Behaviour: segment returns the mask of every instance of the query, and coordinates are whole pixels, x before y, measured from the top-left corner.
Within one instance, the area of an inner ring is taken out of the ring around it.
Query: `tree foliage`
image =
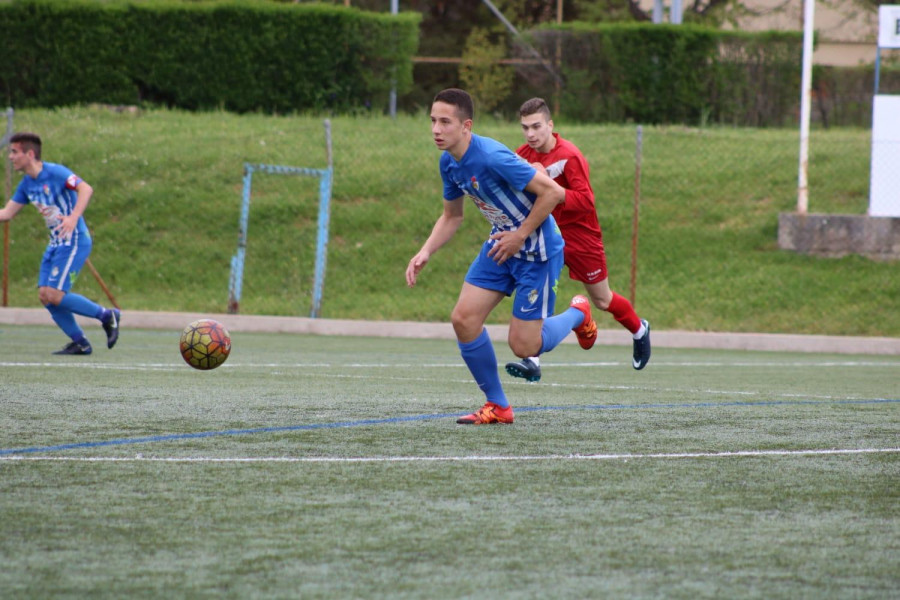
[[[471,93],[480,109],[486,112],[493,111],[508,97],[512,89],[514,78],[514,73],[511,67],[499,63],[500,59],[505,58],[507,51],[505,45],[491,40],[489,33],[483,28],[474,28],[467,41],[460,68],[460,79],[463,87]]]

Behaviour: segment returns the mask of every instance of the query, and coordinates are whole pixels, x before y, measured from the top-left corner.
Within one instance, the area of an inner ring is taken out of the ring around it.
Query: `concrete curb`
[[[446,323],[370,321],[295,317],[136,311],[123,312],[123,328],[129,328],[179,331],[194,319],[211,318],[222,322],[232,332],[269,332],[320,335],[427,339],[455,339],[451,325]],[[652,330],[653,347],[849,354],[866,354],[900,356],[900,338],[706,332]],[[15,325],[53,325],[45,309],[14,308],[0,308],[0,324]],[[622,329],[599,330],[597,345],[630,346],[632,342],[630,335]],[[488,332],[495,342],[505,340],[507,335],[507,325],[488,325]],[[78,321],[86,328],[100,328],[96,320],[78,317]],[[575,336],[569,336],[563,343],[576,343]]]

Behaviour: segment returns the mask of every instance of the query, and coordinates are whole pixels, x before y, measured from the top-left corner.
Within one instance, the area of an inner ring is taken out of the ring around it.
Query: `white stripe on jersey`
[[[66,279],[68,278],[70,269],[78,251],[77,243],[73,243],[69,248],[69,254],[62,272],[60,275],[59,280],[57,285],[57,289],[62,290]],[[77,236],[77,232],[73,232],[73,242]]]
[[[550,165],[545,167],[548,175],[551,179],[555,179],[563,174],[565,167],[567,163],[568,159],[562,159],[556,162],[555,162]]]
[[[512,214],[520,224],[527,216],[511,200],[507,195],[510,191],[530,212],[534,206],[533,201],[522,191],[507,188],[503,189],[494,183],[490,190],[507,211]],[[530,252],[520,251],[515,255],[526,260],[534,260],[537,253],[537,260],[544,261],[548,259],[545,241],[542,228],[538,227],[528,236],[525,247],[531,246]],[[516,230],[518,226],[505,229],[507,230]],[[495,227],[495,229],[500,231],[504,229]],[[494,243],[492,239],[491,246]]]
[[[542,291],[542,314],[544,319],[549,318],[551,315],[553,307],[549,307],[549,300],[550,290],[552,283],[551,283],[549,275],[547,275]]]

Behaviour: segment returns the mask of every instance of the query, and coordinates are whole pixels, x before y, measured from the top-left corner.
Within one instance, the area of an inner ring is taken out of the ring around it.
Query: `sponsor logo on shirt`
[[[513,226],[512,220],[501,210],[495,206],[485,202],[473,195],[469,195],[469,197],[485,217],[492,225],[500,228]]]

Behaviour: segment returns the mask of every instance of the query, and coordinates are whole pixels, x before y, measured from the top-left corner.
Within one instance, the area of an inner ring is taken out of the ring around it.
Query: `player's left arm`
[[[93,188],[86,182],[81,179],[75,188],[77,195],[76,203],[71,214],[64,216],[60,216],[60,224],[56,227],[56,231],[60,233],[63,239],[68,239],[77,226],[78,221],[83,215],[89,203],[93,193]]]
[[[547,175],[535,169],[535,174],[524,189],[536,195],[532,209],[528,216],[516,230],[498,232],[490,237],[496,241],[488,254],[500,265],[521,250],[526,240],[546,219],[557,205],[565,200],[565,190]]]
[[[587,212],[596,213],[594,194],[590,183],[588,166],[585,158],[580,154],[568,160],[564,169],[567,186],[565,190],[565,198],[563,210],[568,211]]]

